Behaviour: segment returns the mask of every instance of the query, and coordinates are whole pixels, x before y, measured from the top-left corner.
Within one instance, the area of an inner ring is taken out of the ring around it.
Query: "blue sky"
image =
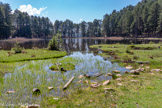
[[[75,22],[75,23],[79,23],[82,20],[88,21],[92,21],[95,19],[102,19],[105,14],[108,13],[108,14],[112,12],[114,9],[119,10],[128,5],[136,5],[140,0],[0,0],[1,1],[5,3],[9,3],[11,7],[13,10],[17,8],[18,9],[22,11],[26,11],[30,13],[32,15],[37,15],[49,17],[53,22],[56,20],[62,20],[69,19]]]

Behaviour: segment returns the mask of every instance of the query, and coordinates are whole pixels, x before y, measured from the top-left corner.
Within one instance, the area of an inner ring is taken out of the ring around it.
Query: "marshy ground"
[[[13,54],[9,55],[8,51],[1,51],[0,56],[0,66],[1,70],[0,83],[0,103],[8,104],[12,104],[17,105],[14,107],[20,107],[19,103],[26,104],[37,104],[44,108],[45,107],[49,108],[58,107],[84,107],[121,107],[125,108],[148,107],[153,107],[160,108],[162,105],[162,95],[161,91],[162,87],[162,46],[159,42],[159,44],[149,43],[151,44],[129,45],[120,44],[102,45],[95,45],[90,47],[93,48],[96,55],[92,53],[84,53],[76,52],[69,55],[67,57],[65,52],[50,51],[41,49],[33,50],[24,50],[27,52],[23,54]],[[69,85],[68,89],[64,91],[63,87],[66,83],[73,75],[75,77],[74,81]],[[32,88],[40,88],[41,94],[35,97],[32,93]],[[59,68],[64,68],[67,72],[57,72],[50,69],[51,66],[54,66],[56,70]],[[130,70],[136,70],[140,68],[139,75],[134,75]],[[109,80],[111,81],[105,85],[102,84]],[[13,93],[7,93],[7,91],[16,91]],[[126,69],[129,65],[132,69]],[[120,70],[116,74],[114,70]],[[53,87],[53,89],[49,90],[48,87]],[[69,67],[66,67],[66,64],[69,64]],[[55,65],[58,64],[58,67]]]

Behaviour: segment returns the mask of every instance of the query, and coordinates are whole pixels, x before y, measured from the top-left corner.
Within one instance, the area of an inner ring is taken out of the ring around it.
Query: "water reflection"
[[[101,44],[116,44],[114,43],[129,44],[133,43],[136,44],[145,44],[151,42],[151,41],[157,43],[161,41],[159,40],[135,40],[137,39],[129,40],[112,40],[96,39],[86,39],[74,38],[72,39],[63,39],[62,44],[63,42],[63,49],[67,51],[67,52],[76,51],[82,51],[87,52],[89,51],[89,47],[90,45]],[[22,43],[20,43],[21,47],[24,47],[26,49],[32,49],[34,47],[43,48],[47,48],[49,40],[41,40],[37,41],[30,41]],[[4,41],[0,41],[0,48],[5,50],[9,50],[14,46],[14,42]]]

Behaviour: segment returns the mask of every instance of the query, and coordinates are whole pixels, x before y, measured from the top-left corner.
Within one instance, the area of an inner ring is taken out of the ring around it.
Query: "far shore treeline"
[[[0,2],[0,39],[5,39],[17,37],[34,38],[50,38],[55,34],[59,32],[62,34],[62,37],[108,37],[112,36],[131,37],[137,38],[138,37],[162,37],[162,0],[143,0],[140,2],[135,6],[130,5],[126,7],[125,7],[119,11],[114,10],[112,13],[104,15],[103,19],[100,20],[96,19],[92,22],[88,22],[82,21],[82,22],[78,24],[74,23],[70,20],[60,21],[56,20],[54,23],[50,21],[50,19],[46,17],[32,16],[31,16],[27,13],[22,12],[16,9],[13,13],[10,6],[11,5]]]

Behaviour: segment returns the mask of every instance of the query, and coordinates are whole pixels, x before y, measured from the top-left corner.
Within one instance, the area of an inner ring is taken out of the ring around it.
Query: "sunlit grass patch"
[[[50,69],[54,71],[59,71],[64,72],[68,71],[73,70],[75,69],[75,65],[71,63],[58,63],[60,64],[55,63],[55,65],[51,66]]]
[[[25,53],[15,54],[13,52],[13,54],[8,51],[0,51],[0,62],[4,63],[13,62],[27,61],[34,60],[41,60],[45,59],[58,58],[65,56],[66,56],[66,52],[58,51],[51,51],[43,49],[33,49],[35,50],[31,49],[27,49],[26,51],[25,49]]]
[[[104,57],[108,57],[108,55],[110,55],[116,59],[112,60],[120,63],[120,64],[127,63],[131,63],[136,64],[136,62],[141,61],[146,62],[146,61],[150,62],[150,66],[156,68],[156,67],[159,68],[161,67],[162,59],[162,47],[161,43],[157,44],[151,43],[149,44],[135,44],[137,45],[131,44],[133,45],[119,44],[103,45],[94,45],[90,46],[90,48],[97,49],[99,49],[103,51],[102,55],[101,53],[100,55]]]

